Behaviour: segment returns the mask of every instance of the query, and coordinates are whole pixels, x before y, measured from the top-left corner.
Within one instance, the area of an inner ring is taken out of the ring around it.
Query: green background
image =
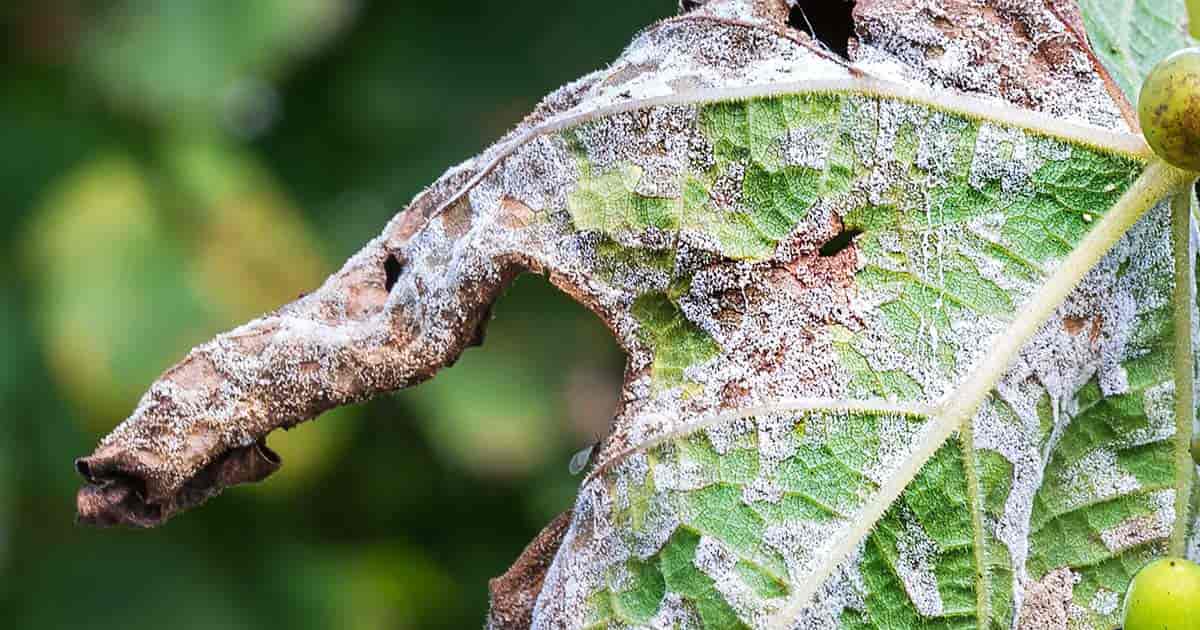
[[[674,12],[674,0],[605,3],[561,0],[390,3],[319,0],[52,2],[4,3],[0,81],[0,240],[0,626],[15,628],[352,628],[459,628],[481,626],[487,606],[486,580],[502,572],[543,525],[571,504],[578,479],[568,475],[567,459],[605,430],[623,368],[620,353],[599,320],[536,278],[522,278],[499,304],[485,344],[426,386],[324,417],[270,440],[286,461],[282,471],[262,485],[238,488],[155,531],[93,530],[73,525],[76,478],[70,465],[129,412],[148,383],[193,345],[312,289],[444,169],[480,151],[519,121],[545,93],[614,59],[637,29]]]

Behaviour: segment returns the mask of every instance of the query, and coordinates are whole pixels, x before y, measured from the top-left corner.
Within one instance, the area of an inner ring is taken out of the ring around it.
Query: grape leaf
[[[572,511],[554,522],[492,587],[491,627],[1010,628],[1112,627],[1131,573],[1152,555],[1197,553],[1193,464],[1196,292],[1192,200],[1177,193],[1194,177],[1154,159],[1138,135],[1128,102],[1086,41],[1081,13],[1070,3],[862,0],[854,7],[856,33],[847,62],[787,24],[790,5],[772,0],[682,2],[690,12],[648,28],[613,65],[558,90],[499,144],[449,171],[317,291],[197,348],[152,386],[132,416],[76,465],[88,481],[77,499],[83,521],[153,526],[237,483],[261,479],[279,466],[265,436],[328,409],[422,382],[478,340],[491,303],[517,273],[535,271],[597,313],[629,356],[621,403]]]

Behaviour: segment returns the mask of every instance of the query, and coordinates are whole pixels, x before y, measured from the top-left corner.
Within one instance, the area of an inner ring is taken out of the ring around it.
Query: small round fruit
[[[1200,438],[1193,438],[1191,445],[1190,450],[1193,461],[1197,466],[1200,466]]]
[[[1160,62],[1150,73],[1143,84],[1139,100],[1139,117],[1147,142],[1159,157],[1171,165],[1190,171],[1200,171],[1200,47],[1178,51]]]
[[[1200,565],[1182,558],[1162,558],[1146,565],[1135,575],[1128,588],[1124,604],[1124,630],[1200,630]]]

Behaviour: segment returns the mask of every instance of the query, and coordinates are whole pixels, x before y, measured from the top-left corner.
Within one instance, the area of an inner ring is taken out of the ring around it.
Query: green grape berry
[[[1130,584],[1125,597],[1123,630],[1200,630],[1200,565],[1185,559],[1177,558],[1163,558],[1149,563],[1136,574]]]
[[[1193,438],[1191,445],[1190,450],[1193,461],[1197,466],[1200,466],[1200,438]]]
[[[1190,171],[1200,171],[1200,48],[1190,48],[1176,52],[1159,63],[1150,73],[1143,84],[1139,101],[1139,117],[1147,142],[1159,157],[1171,165]]]

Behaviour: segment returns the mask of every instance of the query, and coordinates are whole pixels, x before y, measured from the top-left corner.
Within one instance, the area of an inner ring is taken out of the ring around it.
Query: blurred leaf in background
[[[519,478],[544,465],[565,450],[592,441],[605,433],[617,401],[619,356],[607,329],[580,306],[555,298],[555,290],[545,278],[529,275],[519,277],[513,289],[501,301],[484,337],[488,352],[467,352],[454,367],[424,386],[401,395],[412,400],[434,447],[458,466],[481,477]]]
[[[229,130],[251,137],[266,130],[275,113],[275,79],[280,78],[290,65],[317,51],[350,21],[356,3],[346,0],[276,0],[195,2],[191,0],[130,0],[103,14],[84,39],[79,66],[114,104],[145,117],[150,122],[197,125],[225,124]]]
[[[297,599],[316,603],[312,614],[320,619],[320,627],[350,630],[372,630],[382,628],[411,628],[422,627],[436,617],[438,608],[456,605],[456,591],[453,578],[446,574],[423,553],[403,545],[384,543],[353,548],[326,549],[318,556],[297,564],[289,584]],[[340,584],[348,596],[335,600],[326,596],[329,583]]]
[[[0,418],[0,576],[4,576],[8,558],[8,548],[13,517],[14,483],[18,478],[11,451],[15,444],[15,435],[11,428],[12,422]],[[21,381],[16,374],[20,368],[17,362],[19,355],[15,350],[11,333],[17,329],[13,324],[18,314],[15,310],[7,287],[0,286],[0,330],[10,334],[0,335],[0,411],[12,408],[11,401],[15,392],[15,386]]]
[[[571,454],[607,430],[621,376],[622,354],[597,318],[536,276],[521,277],[497,306],[485,343],[423,387],[336,412],[269,439],[286,463],[266,484],[234,491],[155,532],[95,531],[72,527],[75,477],[69,463],[128,414],[148,383],[197,343],[311,290],[444,169],[476,153],[516,123],[545,93],[613,59],[637,29],[674,11],[674,0],[609,5],[559,0],[515,0],[503,3],[398,3],[334,0],[267,0],[256,2],[33,0],[1,6],[0,121],[0,215],[11,229],[0,231],[0,327],[0,606],[6,627],[141,630],[155,628],[444,628],[479,627],[487,607],[486,581],[504,570],[546,521],[570,506],[579,480],[566,472]]]

